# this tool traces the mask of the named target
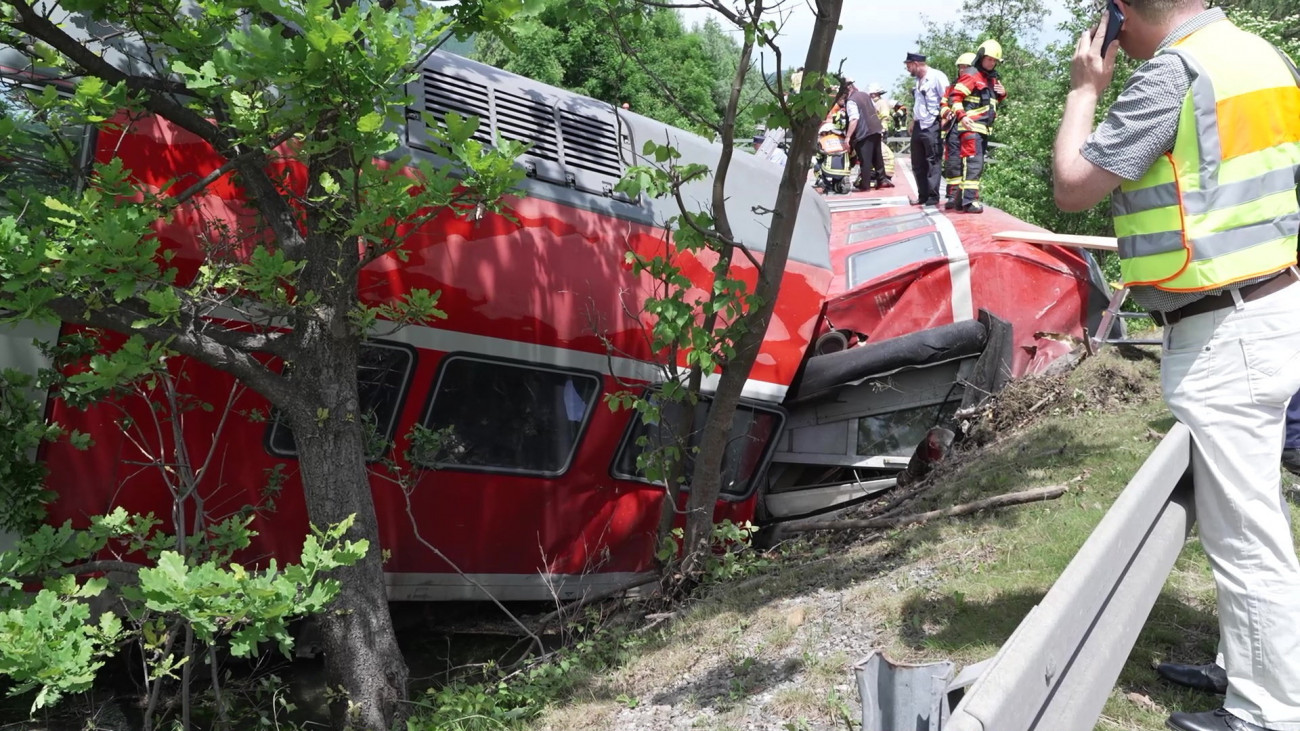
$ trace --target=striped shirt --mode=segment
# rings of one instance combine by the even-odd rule
[[[1212,8],[1200,13],[1181,24],[1160,43],[1156,54],[1133,73],[1102,123],[1081,148],[1081,154],[1086,160],[1127,180],[1136,181],[1163,155],[1172,150],[1177,133],[1182,104],[1191,86],[1191,74],[1184,61],[1175,54],[1159,54],[1160,50],[1213,23],[1227,19],[1222,9]],[[1269,278],[1264,277],[1236,283],[1227,288],[1191,293],[1166,291],[1153,286],[1133,286],[1129,294],[1137,304],[1148,310],[1172,311],[1203,298]]]
[[[930,127],[937,123],[940,111],[940,106],[946,90],[950,83],[948,77],[940,70],[933,68],[927,68],[924,76],[916,81],[914,92],[914,103],[913,116],[917,127],[922,129]]]

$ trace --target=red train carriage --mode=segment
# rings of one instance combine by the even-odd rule
[[[994,235],[1007,230],[1043,231],[994,208],[980,216],[908,205],[906,180],[898,176],[901,193],[878,191],[831,198],[833,278],[813,352],[786,400],[787,420],[774,459],[761,516],[776,520],[850,504],[894,484],[893,475],[905,466],[927,432],[937,426],[954,427],[953,415],[980,402],[1011,379],[1039,372],[1066,353],[1087,333],[1096,335],[1110,292],[1093,257],[1083,249],[1035,245]]]
[[[392,599],[480,599],[485,588],[501,599],[551,599],[614,586],[651,569],[662,490],[637,474],[637,437],[653,430],[601,403],[607,393],[662,377],[647,343],[641,305],[655,283],[631,273],[624,254],[663,252],[663,221],[678,211],[660,200],[629,200],[612,189],[646,140],[671,141],[689,162],[715,163],[718,146],[652,120],[448,54],[435,54],[423,69],[396,157],[430,155],[422,113],[477,115],[484,143],[500,137],[528,142],[526,195],[510,201],[517,224],[492,215],[473,223],[442,217],[415,232],[408,261],[382,259],[362,272],[361,296],[377,304],[418,288],[441,291],[445,322],[377,334],[362,353],[361,395],[379,430],[373,485]],[[1094,331],[1108,291],[1086,252],[996,240],[994,231],[1026,225],[992,209],[980,217],[917,208],[879,192],[824,200],[810,192],[804,198],[775,314],[734,424],[716,518],[778,520],[836,509],[885,488],[927,431],[1017,376],[1038,371],[1067,350],[1052,333],[1079,336]],[[165,445],[130,437],[121,426],[151,419],[148,403],[127,400],[80,412],[54,400],[51,417],[94,436],[96,447],[84,453],[59,444],[45,450],[50,485],[60,493],[51,519],[80,521],[116,506],[167,516],[172,500],[157,470],[140,468]],[[293,559],[307,526],[291,433],[283,424],[220,419],[220,410],[186,414],[183,437],[192,454],[215,454],[217,478],[205,484],[205,506],[218,513],[258,502],[269,469],[287,477],[276,511],[256,518],[257,555]],[[87,153],[101,160],[116,153],[145,185],[205,174],[222,164],[206,145],[157,119],[87,136]],[[753,210],[771,207],[782,169],[754,156],[738,155],[728,180],[729,214],[737,237],[762,259],[767,220]],[[238,228],[245,215],[238,189],[221,181],[158,233],[183,272],[202,264],[201,234],[215,221]],[[267,410],[265,402],[222,373],[178,357],[172,371],[193,396],[243,414]],[[438,454],[416,457],[422,478],[408,494],[389,478],[379,460],[405,453],[414,424],[451,434]],[[57,335],[26,323],[0,338],[0,365],[33,368],[41,361],[31,338]],[[699,180],[683,197],[703,206],[711,199],[710,180]],[[710,260],[684,262],[694,283],[708,285]],[[754,282],[755,270],[741,258],[731,274]],[[434,544],[460,571],[435,555],[423,542]]]
[[[363,271],[360,295],[370,303],[384,302],[417,288],[443,292],[439,305],[448,315],[437,327],[407,327],[377,336],[366,345],[359,374],[363,401],[385,440],[374,459],[402,455],[412,425],[451,430],[446,448],[427,460],[409,499],[376,462],[372,483],[392,599],[483,599],[481,586],[502,600],[563,598],[614,585],[652,569],[661,490],[637,475],[631,412],[609,410],[602,396],[660,375],[648,346],[641,306],[654,284],[625,264],[625,252],[655,253],[664,250],[662,222],[677,211],[661,200],[629,200],[612,189],[646,140],[671,141],[689,162],[715,163],[720,147],[681,130],[461,58],[440,52],[429,59],[411,93],[416,102],[396,155],[430,156],[422,113],[477,115],[484,142],[500,137],[530,142],[524,195],[509,201],[516,222],[490,215],[475,223],[440,217],[415,232],[407,262],[390,256]],[[259,501],[269,469],[288,477],[273,512],[256,517],[254,556],[293,560],[307,527],[292,433],[274,418],[263,424],[222,415],[268,412],[266,401],[220,372],[179,357],[171,367],[186,394],[218,408],[185,414],[183,436],[191,455],[215,454],[202,488],[205,508],[218,516]],[[828,211],[820,197],[805,195],[774,319],[737,416],[718,516],[745,520],[754,514],[757,489],[784,416],[779,406],[808,349],[830,278]],[[96,446],[83,452],[62,443],[45,448],[49,485],[59,493],[49,519],[79,523],[118,506],[168,517],[173,499],[157,469],[145,468],[171,441],[123,424],[147,424],[154,413],[144,399],[125,399],[79,412],[56,399],[49,406],[51,419],[91,435]],[[123,120],[121,130],[102,129],[87,137],[91,156],[102,162],[116,155],[144,186],[205,175],[223,163],[205,143],[159,119]],[[239,190],[225,177],[157,233],[183,275],[203,263],[203,234],[216,223],[238,229],[247,219]],[[727,181],[736,236],[762,259],[767,220],[752,210],[774,204],[781,167],[740,154]],[[5,363],[35,363],[27,332],[4,338]],[[708,286],[710,260],[688,263],[687,273],[699,285]],[[708,202],[711,182],[703,179],[685,192],[688,200]],[[742,257],[732,274],[754,282],[756,272]],[[437,557],[421,541],[435,545],[459,570]]]

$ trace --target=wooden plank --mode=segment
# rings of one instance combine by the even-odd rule
[[[1115,252],[1118,250],[1116,237],[1089,236],[1060,234],[1045,232],[1015,231],[1005,231],[993,234],[993,238],[997,240],[1011,240],[1042,245],[1057,245]]]

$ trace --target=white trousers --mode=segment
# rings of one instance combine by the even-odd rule
[[[1190,428],[1193,439],[1193,471],[1198,531],[1216,580],[1221,637],[1220,649],[1230,682],[1224,707],[1238,718],[1278,731],[1300,731],[1300,571],[1288,521],[1289,511],[1281,492],[1279,467],[1287,402],[1300,388],[1300,284],[1293,284],[1276,293],[1229,308],[1189,317],[1165,329],[1162,368],[1163,395],[1175,417]]]

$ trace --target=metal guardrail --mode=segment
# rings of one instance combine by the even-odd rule
[[[857,667],[863,698],[863,731],[911,731],[1089,731],[1093,729],[1137,637],[1156,600],[1195,520],[1191,497],[1191,434],[1183,424],[1175,424],[1136,474],[1038,606],[1031,610],[997,654],[979,667],[979,676],[950,713],[947,708],[972,673],[951,681],[950,665],[928,671],[940,689],[917,703],[915,668],[899,668],[895,684],[895,669],[872,658]]]
[[[910,135],[908,136],[892,136],[884,138],[885,143],[891,145],[896,154],[902,155],[910,153],[911,139]],[[994,150],[1005,147],[1005,143],[989,142],[987,148]],[[993,157],[990,155],[989,162],[994,162]]]

